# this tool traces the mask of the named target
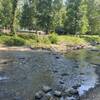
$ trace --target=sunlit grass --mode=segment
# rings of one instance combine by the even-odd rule
[[[87,44],[87,41],[83,38],[78,37],[74,36],[70,36],[62,35],[64,36],[59,36],[59,40],[57,41],[62,42],[66,42],[68,44],[74,45]]]
[[[44,46],[48,46],[46,45],[50,46],[52,44],[59,44],[57,45],[64,43],[68,45],[85,45],[91,42],[99,42],[100,44],[100,36],[96,35],[84,35],[76,36],[72,35],[74,36],[70,35],[59,35],[55,34],[45,35],[37,35],[33,34],[29,35],[30,34],[25,35],[21,34],[19,35],[15,37],[16,36],[5,35],[1,35],[0,38],[0,44],[5,44],[6,46],[9,42],[10,45],[10,43],[13,45],[16,44],[14,45],[20,44],[16,42],[23,42],[23,45],[30,46],[32,45],[41,47]],[[14,43],[12,43],[10,42],[12,42]]]

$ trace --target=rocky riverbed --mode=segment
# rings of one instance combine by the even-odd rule
[[[94,88],[98,83],[99,85],[99,77],[97,73],[95,72],[96,70],[100,65],[100,53],[99,49],[98,51],[94,50],[83,50],[73,51],[66,54],[65,57],[60,55],[57,53],[45,50],[25,50],[27,51],[11,50],[6,51],[4,50],[0,51],[0,100],[35,100],[37,95],[41,94],[41,90],[43,94],[42,94],[41,98],[43,100],[50,100],[48,99],[44,99],[45,96],[50,96],[51,100],[93,100],[91,99],[85,99],[90,97],[85,97],[84,95],[89,89]],[[71,93],[73,90],[76,94]],[[100,100],[98,99],[92,99],[95,100]],[[46,90],[50,89],[50,91]]]

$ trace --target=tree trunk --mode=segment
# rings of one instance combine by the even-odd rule
[[[18,0],[13,0],[12,4],[13,3],[12,13],[12,17],[11,28],[11,33],[14,35],[16,35],[15,25],[16,13],[17,6],[18,2]]]

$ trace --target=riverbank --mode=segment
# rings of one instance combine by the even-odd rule
[[[49,50],[62,53],[66,53],[67,51],[76,50],[82,49],[85,48],[89,48],[100,43],[100,37],[98,36],[88,36],[90,35],[85,36],[83,35],[79,36],[59,35],[61,36],[54,34],[46,35],[42,35],[26,34],[18,34],[18,36],[17,36],[1,35],[0,38],[0,44],[6,47],[6,46],[10,47],[13,46],[18,46],[22,47],[20,46],[28,47],[32,49],[43,49],[47,50],[45,49]]]

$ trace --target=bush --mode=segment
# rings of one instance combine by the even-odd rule
[[[100,37],[97,35],[83,35],[85,36],[81,36],[82,39],[83,37],[86,41],[91,42],[100,42]]]
[[[24,39],[35,39],[36,37],[36,35],[34,34],[29,34],[31,33],[27,34],[19,34],[18,36]]]
[[[52,44],[56,44],[58,41],[58,35],[55,33],[53,33],[49,35],[49,39]]]
[[[4,43],[5,45],[10,46],[20,46],[25,45],[25,40],[19,37],[15,36],[8,38],[4,41]]]
[[[44,37],[43,39],[43,43],[48,44],[50,44],[50,41],[48,37]]]

